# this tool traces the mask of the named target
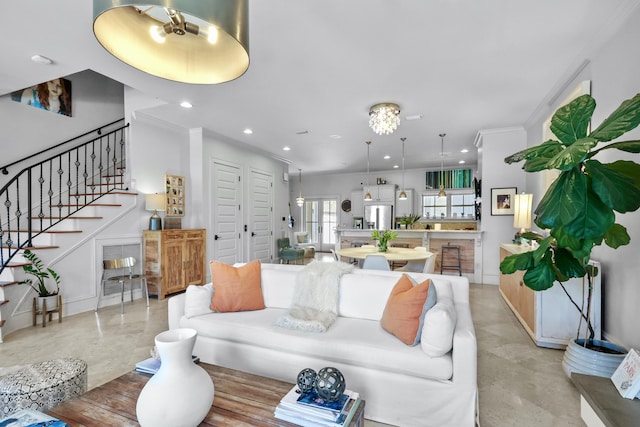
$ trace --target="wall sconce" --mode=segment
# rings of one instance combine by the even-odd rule
[[[533,194],[523,194],[515,194],[514,215],[514,220],[513,227],[519,229],[515,236],[516,243],[521,243],[521,235],[527,231],[531,226],[532,200]]]
[[[154,212],[154,214],[150,217],[149,222],[149,230],[162,230],[162,220],[157,211],[165,211],[166,207],[165,202],[165,194],[147,194],[145,200],[145,210]]]

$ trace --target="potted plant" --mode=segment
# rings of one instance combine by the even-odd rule
[[[548,237],[530,231],[521,237],[536,241],[538,247],[531,251],[507,257],[499,264],[502,274],[510,274],[518,270],[526,271],[523,279],[526,286],[536,291],[543,291],[557,284],[562,287],[586,325],[587,336],[580,338],[578,332],[576,340],[568,344],[567,352],[576,347],[602,352],[626,351],[606,342],[595,340],[590,317],[592,297],[592,279],[599,271],[588,263],[593,248],[603,243],[614,249],[630,243],[630,237],[625,227],[616,222],[616,214],[636,211],[640,206],[640,164],[627,160],[621,160],[603,164],[595,158],[604,150],[616,149],[629,153],[640,153],[639,140],[611,142],[640,124],[640,94],[625,101],[593,131],[589,133],[589,124],[597,102],[589,95],[583,95],[557,110],[551,119],[551,131],[557,137],[504,158],[508,164],[524,161],[523,169],[528,172],[536,172],[548,169],[557,169],[561,173],[549,187],[535,210],[535,223],[541,230],[548,230]],[[571,278],[581,278],[585,281],[586,305],[572,299],[563,284]],[[565,365],[565,372],[570,375],[570,370]]]
[[[378,230],[373,230],[371,236],[372,240],[378,241],[378,250],[381,252],[386,252],[388,249],[388,243],[396,238],[397,238],[398,233],[394,231],[390,230],[386,230],[382,231]]]
[[[413,215],[409,214],[411,215],[406,215],[401,217],[400,216],[399,223],[405,225],[405,229],[410,229],[414,223],[418,221],[421,217],[419,214]]]
[[[42,300],[46,299],[47,310],[49,310],[57,308],[59,290],[61,278],[53,269],[45,267],[43,262],[36,254],[29,250],[24,250],[23,257],[31,263],[22,266],[24,273],[34,277],[28,278],[17,283],[20,284],[28,284],[38,295],[38,309],[42,310]],[[55,284],[55,289],[49,289],[47,286],[47,279],[52,279]]]

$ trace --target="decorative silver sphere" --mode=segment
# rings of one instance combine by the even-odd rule
[[[329,401],[333,401],[338,400],[343,393],[346,387],[346,382],[344,376],[337,368],[331,367],[325,367],[318,372],[315,383],[315,390],[320,397]]]
[[[313,390],[314,388],[317,376],[316,372],[312,369],[306,368],[299,372],[297,379],[297,384],[301,392],[305,393]]]

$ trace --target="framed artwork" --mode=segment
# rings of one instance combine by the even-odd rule
[[[186,185],[184,176],[171,175],[167,174],[165,176],[166,209],[165,214],[166,217],[183,217],[185,214],[185,204],[186,198],[185,189]]]
[[[510,187],[506,188],[491,188],[491,215],[514,215],[514,208],[515,196],[517,192],[517,187]]]
[[[12,100],[27,105],[55,113],[71,117],[72,115],[72,90],[71,81],[63,78],[57,78],[47,82],[40,83],[34,86],[10,93]]]

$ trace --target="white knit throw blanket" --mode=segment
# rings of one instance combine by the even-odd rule
[[[281,316],[275,324],[285,328],[313,332],[326,332],[335,320],[338,312],[339,282],[342,275],[353,270],[353,265],[341,262],[325,262],[313,261],[296,275],[296,286],[294,291],[293,302],[288,314]]]

